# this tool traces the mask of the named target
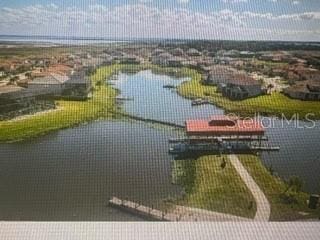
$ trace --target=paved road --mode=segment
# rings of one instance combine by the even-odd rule
[[[265,195],[245,168],[239,160],[237,156],[235,155],[229,155],[229,158],[231,163],[237,171],[243,181],[251,192],[255,200],[257,207],[256,216],[255,214],[254,220],[257,221],[268,221],[270,216],[270,204]]]

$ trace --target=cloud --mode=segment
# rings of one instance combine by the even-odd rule
[[[90,5],[85,9],[78,7],[70,7],[62,8],[50,3],[49,5],[34,5],[18,8],[4,8],[0,9],[0,32],[4,34],[24,34],[88,36],[120,37],[127,37],[184,38],[253,39],[285,39],[285,36],[292,38],[297,38],[319,39],[320,37],[314,33],[319,30],[320,16],[320,12],[304,12],[300,13],[276,15],[271,13],[260,13],[248,11],[238,12],[227,9],[206,13],[193,11],[183,8],[178,9],[174,8],[166,9],[153,7],[145,4],[130,4],[113,7],[109,7],[97,4]],[[303,36],[302,32],[306,32]]]
[[[178,2],[179,3],[184,4],[189,3],[190,0],[177,0]]]
[[[284,2],[288,2],[294,5],[296,5],[300,4],[302,0],[269,0],[267,1],[275,3]]]
[[[225,3],[246,3],[249,1],[247,0],[221,0]]]

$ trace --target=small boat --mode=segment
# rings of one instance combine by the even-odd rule
[[[163,86],[164,87],[162,88],[173,89],[177,87],[171,84],[167,84]]]
[[[196,99],[192,101],[191,104],[193,106],[201,105],[206,104],[210,103],[209,102],[208,100],[204,99]]]

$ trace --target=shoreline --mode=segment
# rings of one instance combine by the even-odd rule
[[[59,107],[54,108],[56,109],[44,110],[46,111],[41,111],[31,114],[24,115],[18,116],[14,118],[7,120],[4,121],[11,122],[15,122],[23,120],[34,117],[39,116],[50,113],[63,110],[63,108]]]

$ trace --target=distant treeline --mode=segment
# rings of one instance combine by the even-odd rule
[[[200,50],[215,51],[222,50],[230,50],[235,49],[241,51],[276,51],[281,50],[290,51],[297,50],[320,51],[320,43],[316,42],[299,42],[265,41],[237,41],[215,40],[210,41],[208,40],[191,40],[182,42],[177,41],[161,42],[159,45],[163,47],[176,47],[178,46],[186,49],[190,48],[194,48]]]

